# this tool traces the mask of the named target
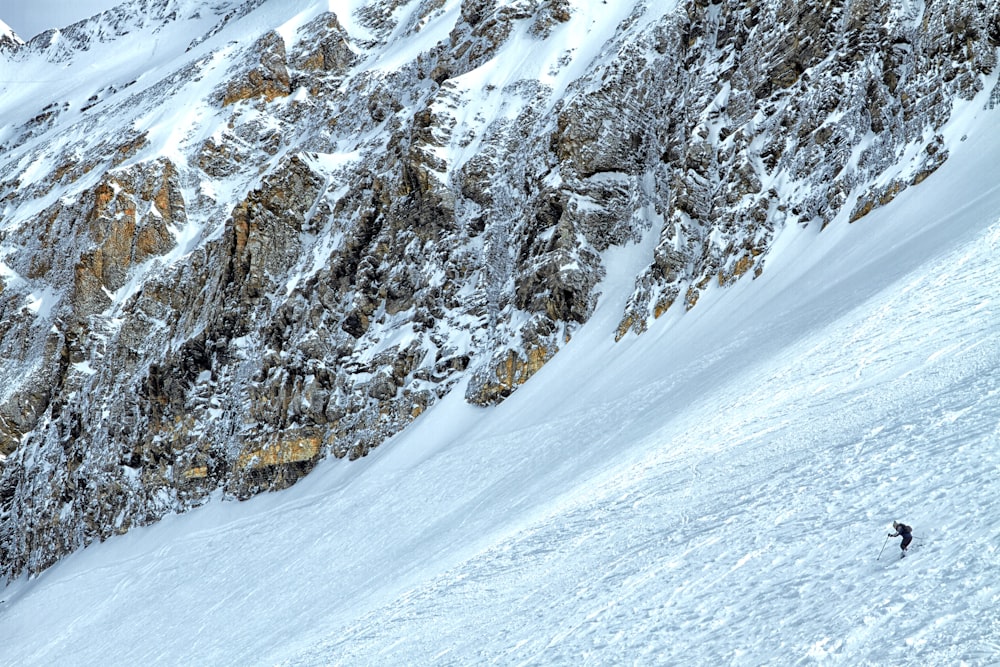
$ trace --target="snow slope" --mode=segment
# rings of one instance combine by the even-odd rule
[[[598,313],[560,354],[501,406],[486,411],[463,404],[461,388],[422,416],[413,427],[352,466],[325,463],[294,488],[239,504],[218,502],[71,555],[32,581],[17,580],[2,593],[0,663],[13,665],[702,664],[990,665],[1000,663],[1000,632],[997,539],[1000,527],[1000,314],[997,301],[1000,200],[998,115],[978,100],[957,111],[949,130],[950,159],[931,177],[857,223],[785,230],[762,278],[709,294],[688,314],[669,313],[644,335],[613,344],[613,332],[627,294],[645,245],[617,252]],[[893,518],[915,526],[915,549],[905,560],[886,534]]]

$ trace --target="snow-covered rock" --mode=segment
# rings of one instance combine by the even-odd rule
[[[24,44],[23,39],[9,26],[0,19],[0,51],[7,52],[15,50]]]

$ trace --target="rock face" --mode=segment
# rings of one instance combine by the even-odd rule
[[[0,556],[3,577],[38,572],[74,549],[204,502],[215,492],[237,499],[292,484],[326,456],[356,460],[461,384],[467,401],[485,407],[504,400],[564,346],[598,306],[609,248],[639,243],[649,254],[614,336],[640,333],[669,308],[694,308],[705,289],[762,273],[775,232],[787,225],[863,224],[865,214],[925,179],[949,157],[941,130],[957,100],[969,100],[995,81],[1000,9],[995,2],[683,2],[667,12],[661,2],[629,0],[596,15],[572,0],[379,0],[341,17],[319,3],[309,15],[270,3],[158,1],[128,4],[60,32],[0,45],[3,67],[78,67],[153,42],[151,55],[29,110],[3,116],[0,186]],[[567,47],[567,31],[590,31],[592,45]]]

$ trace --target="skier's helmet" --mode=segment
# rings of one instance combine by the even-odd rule
[[[892,524],[894,529],[898,528],[899,524],[897,521],[893,521],[893,523]]]

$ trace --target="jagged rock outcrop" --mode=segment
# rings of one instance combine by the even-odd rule
[[[600,27],[567,0],[464,0],[454,13],[437,0],[379,0],[341,17],[319,2],[312,13],[283,16],[272,2],[158,0],[119,8],[0,54],[11,62],[65,67],[126,40],[157,40],[148,61],[120,80],[97,82],[79,98],[54,99],[7,119],[0,178],[0,554],[3,576],[39,571],[73,549],[204,502],[217,490],[234,499],[286,487],[327,457],[361,458],[459,385],[468,401],[486,407],[505,399],[565,346],[598,306],[609,249],[638,243],[649,255],[614,336],[640,333],[669,308],[694,308],[705,289],[765,272],[768,248],[782,226],[854,221],[931,175],[949,156],[941,130],[956,100],[973,98],[995,74],[1000,32],[997,4],[812,2],[682,3],[675,10],[636,0],[607,9],[615,24]],[[570,31],[592,31],[594,45],[561,39]]]
[[[11,52],[16,50],[23,46],[24,42],[17,33],[0,20],[0,52]]]
[[[260,38],[239,62],[241,66],[229,75],[221,104],[225,107],[238,101],[261,98],[268,103],[279,97],[287,96],[291,91],[284,41],[278,33],[272,31]]]
[[[854,221],[910,185],[919,183],[948,157],[935,131],[948,119],[954,99],[971,99],[996,67],[996,40],[989,37],[994,13],[959,3],[811,3],[771,2],[745,6],[721,5],[718,13],[694,4],[675,27],[683,37],[678,53],[691,77],[672,90],[683,95],[684,132],[674,136],[666,158],[675,164],[664,226],[652,265],[640,279],[618,333],[640,331],[677,300],[691,308],[709,282],[728,283],[751,270],[761,272],[774,231],[787,224],[828,224],[846,208]]]

